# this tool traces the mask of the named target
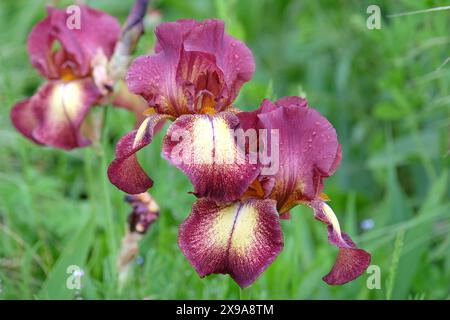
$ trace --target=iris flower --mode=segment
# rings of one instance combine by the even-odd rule
[[[237,124],[238,120],[233,111],[232,104],[243,84],[252,78],[255,67],[252,53],[244,44],[224,32],[224,22],[217,20],[207,20],[203,22],[192,20],[180,20],[176,22],[163,23],[155,29],[157,40],[155,54],[138,57],[131,65],[127,74],[127,83],[130,91],[145,98],[149,104],[148,116],[139,128],[125,135],[118,143],[116,149],[116,158],[111,164],[108,170],[110,181],[120,189],[129,194],[143,193],[154,183],[143,170],[136,159],[136,152],[150,143],[154,135],[162,126],[165,120],[175,120],[186,123],[198,119],[223,123],[233,122]],[[191,179],[196,186],[196,194],[201,195],[220,196],[221,189],[215,189],[209,179],[203,179],[201,171],[191,172]],[[228,171],[230,183],[237,188],[245,188],[245,186],[239,187],[241,178],[233,176],[231,168],[224,166],[220,168]],[[258,173],[252,170],[240,173],[246,178],[255,178]],[[235,198],[234,191],[230,189],[229,199]],[[237,170],[244,166],[231,166]],[[216,168],[209,173],[214,176]],[[211,133],[199,131],[201,135]],[[218,172],[215,179],[221,179]]]
[[[88,125],[85,119],[90,109],[95,105],[100,105],[112,100],[114,105],[126,108],[141,114],[146,105],[134,95],[123,89],[113,95],[114,85],[120,82],[120,70],[127,67],[127,56],[134,48],[135,43],[143,31],[142,20],[147,4],[146,0],[137,0],[122,31],[116,18],[98,10],[83,5],[79,6],[79,25],[68,26],[70,16],[65,10],[48,7],[48,16],[35,25],[28,38],[28,52],[33,66],[47,80],[33,96],[19,102],[12,108],[11,119],[15,128],[25,136],[36,143],[68,150],[90,144],[89,133],[92,129]],[[113,54],[117,56],[110,68]]]
[[[160,129],[165,120],[173,120],[163,141],[163,156],[188,176],[194,187],[194,195],[198,197],[189,216],[182,224],[179,231],[179,244],[184,254],[201,277],[214,273],[229,274],[242,288],[251,285],[279,254],[283,246],[283,236],[279,219],[289,217],[289,210],[300,203],[314,209],[316,219],[327,224],[329,242],[339,248],[337,260],[331,271],[323,279],[329,284],[342,284],[357,278],[370,264],[370,255],[355,245],[347,234],[341,231],[337,217],[326,203],[328,199],[323,192],[323,179],[333,174],[341,161],[341,149],[334,127],[315,110],[308,107],[307,101],[298,97],[285,97],[273,103],[265,99],[259,109],[251,112],[243,112],[231,106],[243,83],[250,80],[255,69],[251,51],[241,42],[224,33],[223,21],[207,20],[201,23],[191,20],[181,20],[174,23],[165,23],[156,29],[157,42],[155,55],[138,57],[128,70],[127,81],[130,90],[146,99],[150,107],[140,128],[129,133],[120,140],[116,148],[116,158],[109,167],[108,174],[112,183],[127,193],[134,194],[143,192],[152,186],[152,181],[138,163],[135,153],[150,143],[155,132]],[[248,139],[249,146],[236,142],[236,132],[269,131],[278,133],[268,138],[258,134]],[[273,164],[252,157],[264,153],[277,156],[278,164],[274,170],[269,170]],[[250,141],[255,142],[257,147],[251,146]]]
[[[233,202],[224,197],[220,199],[203,196],[194,203],[190,216],[182,223],[179,232],[179,244],[183,252],[201,277],[214,273],[228,274],[242,287],[246,287],[253,283],[278,255],[283,248],[283,236],[279,220],[288,216],[290,209],[300,204],[311,207],[315,213],[315,218],[323,222],[328,226],[328,241],[340,249],[332,270],[322,279],[327,283],[333,285],[346,283],[361,275],[370,263],[370,254],[356,246],[348,235],[342,232],[337,218],[330,206],[325,202],[329,199],[323,192],[323,180],[333,174],[341,161],[341,149],[335,130],[331,124],[315,110],[308,107],[307,100],[297,97],[285,97],[273,103],[266,99],[257,111],[238,113],[239,127],[245,131],[250,129],[261,130],[276,130],[278,134],[278,141],[268,139],[264,145],[270,153],[278,153],[279,166],[275,173],[264,174],[264,164],[255,169],[259,174],[255,180],[242,179],[241,184],[248,186]],[[229,141],[225,144],[232,145],[233,141],[222,131],[213,136],[216,141]],[[226,182],[220,185],[223,195],[229,194],[228,188],[235,188]],[[192,133],[194,144],[206,145]],[[174,156],[173,149],[165,149],[166,157]],[[214,143],[214,149],[220,152],[221,146]],[[206,149],[195,148],[191,150],[200,150],[210,152]],[[235,171],[235,175],[240,177],[241,171]],[[188,128],[194,127],[198,124],[190,124]],[[248,167],[255,167],[249,162]]]

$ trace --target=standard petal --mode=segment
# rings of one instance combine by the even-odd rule
[[[26,137],[37,144],[42,144],[33,137],[33,132],[37,125],[37,120],[34,114],[30,103],[31,99],[27,97],[27,99],[21,101],[16,104],[12,109],[10,114],[11,120],[15,128]]]
[[[212,53],[216,58],[217,66],[222,70],[228,90],[226,94],[229,105],[233,102],[243,84],[251,79],[255,70],[255,65],[253,56],[251,50],[242,42],[225,33],[224,28],[224,21],[212,19],[208,19],[194,26],[189,34],[187,34],[184,44],[185,51],[198,51]]]
[[[155,46],[155,54],[151,55],[141,56],[134,60],[130,66],[127,73],[126,78],[129,90],[133,93],[140,95],[148,101],[149,105],[156,108],[159,113],[169,114],[175,116],[186,113],[188,101],[184,93],[183,83],[179,83],[176,78],[182,50],[185,34],[191,30],[196,23],[194,20],[180,20],[173,23],[162,23],[156,28],[155,33],[158,40]]]
[[[277,256],[283,247],[283,236],[275,206],[275,202],[271,200],[250,200],[223,205],[219,205],[210,199],[202,198],[195,203],[191,214],[181,225],[179,231],[179,244],[184,254],[197,271],[201,277],[215,273],[228,274],[243,288],[252,284]]]
[[[130,91],[143,97],[160,113],[171,115],[175,117],[185,114],[202,113],[215,110],[220,111],[223,106],[223,102],[216,107],[216,98],[219,99],[225,89],[224,78],[221,70],[216,66],[214,56],[208,53],[196,52],[187,52],[182,50],[176,58],[164,51],[155,55],[138,57],[131,65],[127,74],[127,83]]]
[[[153,181],[148,176],[137,161],[136,152],[151,143],[153,136],[163,125],[165,120],[170,119],[170,116],[157,114],[154,114],[149,116],[144,120],[139,128],[129,133],[120,139],[116,146],[116,158],[113,160],[108,169],[108,176],[110,180],[116,187],[129,194],[136,194],[144,192],[153,185]]]
[[[91,66],[91,61],[95,54],[100,50],[109,58],[112,54],[116,43],[120,33],[120,26],[117,19],[103,12],[83,5],[78,5],[79,11],[73,11],[48,7],[48,16],[34,27],[28,39],[28,48],[32,64],[44,76],[50,79],[54,79],[63,76],[67,73],[67,69],[70,68],[70,73],[77,77],[82,77],[89,74]],[[55,41],[59,42],[60,48],[54,52],[53,47]]]
[[[176,117],[181,114],[188,112],[188,102],[184,92],[183,86],[176,81],[176,70],[178,62],[173,62],[171,57],[163,52],[158,54],[150,56],[141,56],[134,60],[130,66],[127,73],[126,78],[129,90],[133,93],[140,95],[145,98],[150,106],[155,107],[158,113],[171,115]]]
[[[47,17],[35,25],[28,37],[28,51],[32,65],[46,78],[51,79],[55,79],[59,77],[59,72],[54,62],[52,52],[52,45],[55,39],[52,32],[51,18]]]
[[[314,201],[309,204],[314,210],[316,219],[328,224],[328,238],[329,242],[339,248],[339,252],[334,265],[331,270],[323,279],[327,284],[334,285],[339,285],[344,284],[357,278],[366,270],[370,263],[371,259],[371,255],[362,249],[357,248],[349,236],[341,230],[338,220],[333,211],[325,202],[319,201]]]
[[[206,113],[212,113],[222,111],[230,106],[236,97],[242,85],[252,77],[255,68],[252,53],[244,44],[224,33],[224,26],[222,21],[216,20],[207,20],[200,22],[193,20],[180,20],[176,22],[160,24],[155,32],[158,40],[155,48],[156,54],[140,57],[133,62],[127,74],[127,81],[130,91],[143,96],[160,113],[170,114],[176,117],[183,114]]]
[[[285,97],[272,104],[268,100],[264,101],[259,110],[251,112],[245,112],[238,114],[241,124],[245,128],[255,126],[259,129],[266,129],[268,140],[266,148],[270,150],[270,155],[278,155],[279,164],[277,172],[268,174],[276,179],[270,198],[277,200],[279,212],[282,213],[287,211],[297,204],[313,200],[319,195],[323,187],[323,178],[331,175],[336,169],[340,161],[340,146],[337,139],[336,131],[330,123],[314,109],[308,107],[306,100],[296,97]],[[279,141],[271,141],[270,137],[272,132],[278,132]],[[266,172],[263,167],[262,174]]]
[[[179,65],[177,69],[177,82],[183,85],[184,91],[188,104],[186,113],[203,113],[213,114],[221,111],[227,107],[228,103],[222,98],[226,89],[226,85],[224,81],[224,76],[221,70],[217,67],[214,55],[207,53],[192,51],[184,51],[183,49],[181,56]]]
[[[224,112],[213,116],[207,115],[185,115],[179,118],[171,125],[163,142],[163,156],[188,176],[194,186],[194,193],[199,197],[208,197],[217,201],[227,202],[236,200],[241,197],[258,175],[260,167],[249,155],[238,147],[235,138],[235,129],[238,124],[237,116],[229,112]]]

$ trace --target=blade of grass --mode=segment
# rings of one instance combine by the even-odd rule
[[[69,275],[67,273],[67,268],[72,265],[79,266],[82,270],[85,265],[90,246],[92,245],[94,235],[95,225],[93,217],[92,217],[86,221],[83,226],[68,243],[61,252],[61,254],[41,288],[36,296],[40,299],[71,299],[75,293],[66,287],[66,282]]]
[[[395,279],[398,268],[398,266],[404,242],[404,237],[405,233],[402,229],[397,235],[396,239],[395,244],[394,252],[393,252],[391,264],[389,272],[389,277],[387,282],[386,297],[387,301],[392,299],[392,294],[395,282]]]

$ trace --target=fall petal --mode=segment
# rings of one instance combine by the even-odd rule
[[[309,205],[315,210],[315,218],[327,224],[328,226],[328,238],[330,243],[339,248],[339,252],[332,270],[322,279],[328,284],[333,285],[339,285],[344,284],[357,278],[366,270],[370,263],[371,259],[371,255],[362,249],[357,248],[351,239],[346,233],[342,232],[338,221],[332,209],[325,203],[321,201],[314,201]]]
[[[116,146],[116,158],[113,160],[108,169],[108,176],[110,180],[116,187],[129,194],[136,194],[144,192],[153,185],[153,182],[144,171],[138,162],[135,153],[150,143],[151,143],[153,136],[163,125],[165,120],[171,118],[166,115],[153,114],[149,116],[144,120],[139,128],[129,133],[120,139]]]
[[[85,146],[90,142],[80,134],[80,127],[87,113],[93,104],[95,104],[101,96],[95,85],[90,79],[65,82],[48,83],[31,99],[37,98],[33,103],[33,108],[39,120],[39,124],[33,132],[34,137],[39,141],[47,145],[67,149]]]
[[[242,196],[252,182],[258,176],[260,166],[238,147],[234,138],[234,130],[238,124],[238,119],[233,113],[225,112],[214,116],[206,115],[185,115],[180,117],[171,125],[163,141],[163,156],[178,168],[188,175],[195,189],[195,194],[199,197],[207,197],[219,201],[233,201]]]
[[[33,137],[33,132],[37,125],[37,120],[35,116],[31,107],[30,98],[21,101],[16,104],[12,109],[10,114],[11,120],[15,128],[26,137],[37,144],[42,144]]]
[[[29,99],[20,103],[13,108],[11,112],[11,118],[16,128],[27,137],[36,142],[50,146],[69,150],[77,147],[81,147],[90,143],[80,132],[80,128],[90,107],[96,103],[100,96],[100,94],[91,80],[87,79],[67,82],[59,81],[54,81],[48,82],[41,87],[36,94]]]
[[[283,237],[274,200],[250,200],[223,205],[218,205],[210,199],[202,198],[194,204],[191,214],[181,225],[179,231],[179,244],[182,251],[201,277],[215,273],[228,274],[243,288],[251,285],[276,257],[283,248]]]

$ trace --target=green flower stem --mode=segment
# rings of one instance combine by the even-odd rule
[[[114,258],[111,260],[112,266],[112,275],[114,279],[116,271],[114,266],[114,262],[117,254],[117,239],[114,224],[113,212],[112,208],[111,203],[110,187],[107,175],[108,162],[106,158],[106,149],[107,133],[108,131],[107,126],[108,106],[105,106],[103,110],[103,115],[101,139],[101,149],[99,154],[100,158],[100,169],[98,172],[99,176],[98,178],[102,184],[102,195],[103,207],[102,213],[104,214],[103,218],[106,225],[106,232],[107,236],[109,253]]]

